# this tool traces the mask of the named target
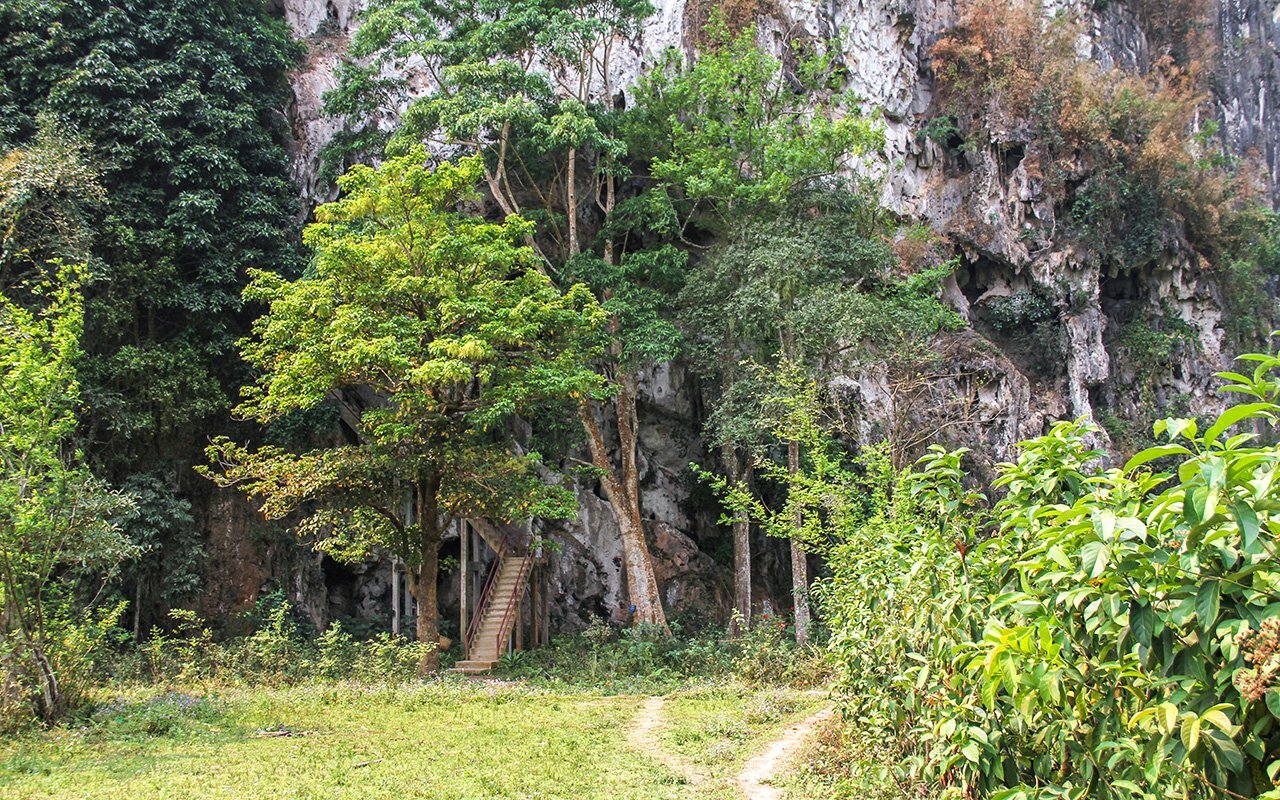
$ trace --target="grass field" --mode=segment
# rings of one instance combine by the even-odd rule
[[[623,737],[638,700],[627,696],[553,695],[518,687],[431,684],[372,690],[346,686],[232,692],[200,701],[184,696],[117,702],[80,724],[5,743],[0,756],[0,798],[244,798],[459,798],[560,798],[571,800],[666,798],[677,796],[674,779],[657,763],[630,757]]]
[[[674,693],[668,697],[665,706],[666,723],[661,738],[665,747],[703,768],[715,779],[729,779],[754,751],[755,745],[774,731],[809,714],[823,702],[822,694],[782,688],[756,690],[736,684],[701,688]]]
[[[74,724],[8,741],[0,745],[0,798],[202,799],[379,798],[625,800],[663,800],[690,796],[689,787],[666,767],[629,747],[626,736],[644,696],[549,692],[528,686],[443,681],[391,689],[338,685],[285,689],[233,690],[196,697],[180,693],[118,698]],[[726,784],[757,742],[817,702],[810,694],[776,690],[755,691],[732,686],[684,691],[668,698],[660,742]]]

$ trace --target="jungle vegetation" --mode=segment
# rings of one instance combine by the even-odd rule
[[[661,54],[631,86],[614,86],[617,51],[655,11],[644,0],[370,0],[326,106],[344,125],[325,153],[335,199],[302,210],[287,175],[287,74],[303,50],[258,0],[26,0],[0,3],[0,612],[3,728],[22,733],[81,719],[118,733],[133,723],[239,744],[244,726],[271,724],[252,692],[236,698],[237,729],[194,695],[112,705],[113,691],[271,685],[269,700],[334,723],[311,702],[359,702],[331,687],[345,678],[405,688],[451,661],[437,646],[444,529],[456,518],[564,521],[577,515],[573,480],[594,484],[614,515],[634,628],[599,624],[500,665],[535,688],[516,726],[536,730],[540,686],[576,709],[573,691],[663,692],[696,679],[832,686],[861,755],[814,777],[820,791],[962,798],[1280,797],[1280,574],[1277,570],[1280,360],[1269,353],[1280,252],[1279,218],[1198,120],[1209,54],[1195,31],[1170,23],[1152,31],[1164,54],[1140,77],[1106,71],[1075,53],[1071,20],[1045,17],[1034,4],[976,0],[930,52],[939,92],[924,131],[955,164],[987,148],[1019,151],[1090,267],[1132,277],[1178,251],[1214,268],[1241,365],[1220,375],[1224,411],[1202,419],[1161,406],[1144,419],[1110,421],[1133,438],[1127,460],[1097,447],[1104,434],[1091,419],[1054,421],[986,476],[967,452],[930,444],[934,431],[858,430],[832,376],[878,369],[903,384],[927,380],[936,345],[972,322],[944,293],[964,249],[881,205],[885,122],[858,98],[830,43],[796,40],[770,50],[749,18],[711,11],[693,49]],[[414,638],[302,627],[282,594],[263,594],[241,633],[198,614],[208,498],[227,489],[255,505],[269,533],[344,562],[391,555],[405,563],[418,609]],[[702,382],[704,462],[689,466],[729,535],[733,580],[729,630],[691,631],[665,610],[645,524],[645,376],[677,360]],[[1142,400],[1196,334],[1170,310],[1125,324],[1118,351],[1133,359]],[[782,620],[756,618],[752,594],[752,529],[787,542],[792,605]],[[1003,332],[1040,332],[1072,301],[1023,292],[992,304],[986,323]],[[561,748],[591,753],[620,736],[586,703]],[[405,691],[447,709],[470,701],[433,686]],[[643,796],[646,767],[615,775],[622,796]]]

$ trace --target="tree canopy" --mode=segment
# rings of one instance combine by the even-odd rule
[[[303,238],[316,254],[308,274],[296,280],[258,270],[245,294],[268,308],[241,346],[246,360],[261,371],[255,384],[247,388],[238,412],[264,423],[335,400],[351,409],[354,442],[300,453],[269,445],[251,449],[224,438],[209,448],[220,483],[241,485],[272,519],[299,513],[299,529],[337,557],[353,558],[383,547],[402,557],[414,572],[420,641],[435,642],[437,547],[451,520],[480,516],[502,521],[572,516],[575,506],[572,492],[546,483],[537,453],[521,452],[502,425],[541,400],[598,396],[604,384],[589,363],[599,352],[605,315],[585,285],[562,292],[536,267],[535,255],[523,242],[530,224],[514,215],[496,223],[455,208],[472,200],[484,168],[477,157],[428,168],[425,148],[418,146],[376,168],[357,166],[339,180],[344,197],[319,209]]]

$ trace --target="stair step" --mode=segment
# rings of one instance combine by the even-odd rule
[[[516,620],[512,605],[527,586],[528,573],[527,566],[534,560],[526,556],[503,558],[498,567],[499,572],[493,579],[486,605],[480,612],[467,661],[458,663],[470,671],[472,662],[495,663],[510,631],[506,629]]]

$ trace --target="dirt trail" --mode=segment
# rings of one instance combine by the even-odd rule
[[[769,783],[795,752],[813,732],[816,727],[834,714],[834,709],[827,707],[805,719],[788,726],[779,737],[746,763],[737,778],[737,783],[747,800],[783,800],[783,790]]]
[[[658,696],[648,698],[637,716],[628,735],[631,745],[640,752],[652,758],[680,777],[688,784],[694,787],[700,787],[708,781],[709,775],[703,768],[678,755],[671,753],[665,749],[659,739],[659,730],[663,723],[663,713],[665,698]]]

